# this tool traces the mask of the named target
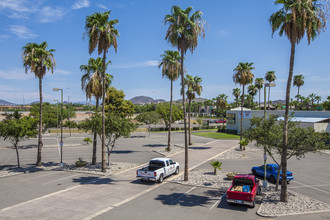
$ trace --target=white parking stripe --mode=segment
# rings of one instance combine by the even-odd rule
[[[43,185],[47,185],[47,184],[59,181],[70,178],[75,176],[82,175],[80,172],[79,174],[77,174],[66,177],[58,179],[44,183],[43,184]]]
[[[318,182],[322,182],[328,184],[330,183],[328,182],[317,179],[307,176],[300,174],[297,175],[299,176],[303,176],[303,177],[311,179]]]
[[[184,193],[179,197],[170,203],[171,204],[175,203],[177,201],[183,197],[196,188],[197,187],[194,187],[192,188],[186,192]]]
[[[321,187],[326,186],[330,186],[330,184],[324,184],[320,185],[311,185],[309,186],[316,187]],[[289,189],[304,188],[306,188],[306,186],[291,186],[293,187],[289,187]]]
[[[223,195],[212,205],[213,206],[208,209],[211,210],[220,203],[220,201],[224,198],[226,194]]]
[[[311,188],[318,191],[325,193],[330,195],[330,192],[325,191],[314,187],[312,186],[307,185],[296,181],[291,181],[297,183],[306,187]]]

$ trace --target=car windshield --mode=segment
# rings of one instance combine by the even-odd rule
[[[277,171],[279,170],[279,167],[278,166],[274,166],[274,170]]]

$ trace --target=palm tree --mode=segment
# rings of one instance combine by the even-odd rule
[[[89,60],[87,65],[81,65],[80,68],[81,71],[85,72],[81,79],[81,87],[83,91],[85,91],[86,95],[86,99],[92,100],[91,99],[91,97],[94,96],[96,100],[95,112],[98,112],[99,102],[102,96],[102,81],[103,67],[103,63],[102,58],[98,57],[97,59],[91,58]],[[93,146],[92,165],[96,165],[96,161],[97,139],[97,132],[94,132],[93,136]],[[106,69],[108,65],[108,64],[112,62],[110,61],[109,60],[106,64]],[[108,86],[111,82],[111,79],[107,84]],[[113,77],[111,75],[111,77],[109,79]]]
[[[252,100],[251,109],[253,108],[254,104],[254,96],[256,95],[257,91],[258,91],[256,86],[252,84],[250,86],[249,84],[248,91],[249,95],[250,95]]]
[[[236,108],[238,106],[238,102],[239,98],[241,92],[239,88],[235,88],[234,87],[233,92],[232,94],[235,96]]]
[[[216,97],[217,105],[221,111],[223,126],[224,129],[224,113],[223,115],[224,111],[223,112],[224,108],[226,110],[228,102],[227,104],[227,100],[228,96],[225,94],[221,94]]]
[[[278,11],[272,14],[269,21],[272,26],[272,35],[278,30],[281,37],[284,33],[290,42],[291,46],[290,65],[286,91],[286,98],[283,134],[283,146],[281,158],[282,173],[281,190],[281,202],[287,202],[287,175],[286,177],[287,169],[287,150],[288,128],[289,103],[290,99],[290,94],[293,72],[295,51],[295,47],[306,34],[309,45],[312,39],[313,41],[319,33],[325,28],[326,20],[326,14],[323,9],[321,4],[317,4],[317,0],[276,0],[274,4],[281,4],[283,7]]]
[[[173,92],[173,81],[177,80],[179,76],[181,70],[180,61],[180,55],[178,51],[173,51],[167,50],[166,49],[165,54],[161,54],[162,60],[159,65],[159,69],[162,65],[162,76],[167,78],[171,81],[170,100],[170,110],[169,121],[168,140],[168,144],[167,151],[171,150],[170,146],[171,144],[171,133],[172,113]]]
[[[119,37],[119,33],[117,29],[115,29],[115,25],[119,22],[117,19],[113,20],[109,20],[110,12],[112,11],[108,11],[103,13],[95,13],[91,15],[86,17],[85,27],[87,35],[89,39],[89,55],[98,47],[98,53],[99,55],[103,53],[102,64],[103,62],[102,85],[102,139],[102,172],[106,172],[106,158],[105,135],[105,94],[106,90],[105,86],[106,76],[106,55],[108,51],[111,46],[115,49],[115,52],[117,52],[117,37]]]
[[[42,80],[47,71],[51,71],[52,74],[56,64],[53,53],[56,50],[52,49],[47,50],[48,45],[47,42],[42,42],[41,44],[33,43],[27,43],[23,48],[23,64],[26,74],[30,69],[30,72],[34,73],[35,77],[39,79],[39,94],[40,100],[39,105],[40,103],[39,112],[39,123],[38,144],[37,161],[36,165],[41,167],[41,149],[43,145],[42,138],[42,105],[43,101],[42,90]]]
[[[261,96],[260,90],[263,88],[264,80],[263,78],[256,78],[255,81],[255,85],[259,92],[259,109],[261,109],[260,104],[260,94]]]
[[[316,95],[317,94],[313,93],[308,96],[311,100],[312,105],[311,103],[311,106],[313,112],[314,103],[315,97],[316,99]]]
[[[297,99],[297,103],[299,103],[299,98],[300,92],[299,94],[300,88],[300,87],[304,85],[304,76],[302,75],[295,75],[294,78],[293,82],[293,86],[297,86],[298,88],[298,90],[297,97],[298,95]]]
[[[164,21],[165,25],[169,23],[169,27],[166,33],[165,39],[171,44],[178,49],[181,55],[181,81],[183,101],[184,124],[185,136],[185,162],[184,181],[188,181],[188,147],[187,138],[186,115],[185,93],[184,80],[184,56],[189,49],[192,54],[198,44],[198,37],[201,36],[204,38],[205,34],[204,26],[205,22],[202,18],[203,12],[199,11],[194,12],[190,17],[190,13],[194,10],[190,7],[183,10],[178,6],[172,6],[172,14],[165,15]]]
[[[317,101],[317,105],[319,105],[319,103],[321,100],[322,99],[321,96],[315,96],[315,101]]]
[[[245,86],[252,83],[253,81],[254,76],[252,72],[250,71],[254,69],[253,64],[254,63],[250,63],[246,62],[247,63],[240,62],[234,70],[233,79],[233,80],[235,84],[240,84],[242,87],[241,106],[241,117],[240,136],[240,141],[242,141],[243,129],[243,112],[244,98]],[[243,150],[242,147],[241,143],[240,146],[240,150]],[[245,146],[244,149],[245,151]]]
[[[202,87],[201,84],[202,80],[201,78],[197,76],[193,77],[193,76],[187,74],[184,82],[187,87],[187,91],[186,93],[188,101],[188,122],[189,140],[189,145],[192,145],[191,136],[191,124],[190,120],[191,114],[191,104],[192,100],[196,98],[196,94],[200,96],[202,91]]]
[[[268,71],[265,76],[266,81],[268,81],[270,83],[274,82],[276,80],[275,71]],[[270,106],[270,87],[269,85],[268,98],[268,109],[270,109],[269,104]],[[266,104],[265,102],[264,104]]]

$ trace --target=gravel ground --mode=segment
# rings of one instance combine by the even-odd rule
[[[66,164],[62,167],[57,163],[47,163],[42,165],[44,166],[40,167],[32,166],[28,167],[16,168],[6,168],[2,170],[0,170],[0,177],[3,177],[16,175],[26,173],[39,171],[44,170],[64,170],[94,174],[103,175],[107,176],[116,174],[124,171],[131,168],[138,166],[138,164],[132,163],[126,163],[116,162],[110,164],[110,168],[107,168],[105,173],[101,172],[101,163],[97,163],[96,165],[91,165],[91,163],[86,163],[88,164],[84,167],[78,167],[77,168],[75,164]]]
[[[158,153],[164,156],[165,157],[167,157],[183,151],[184,151],[184,147],[183,147],[179,145],[174,145],[172,146],[171,147],[171,151],[166,151],[166,150],[165,146],[164,148],[161,148],[153,150],[153,151]]]
[[[330,210],[330,205],[297,193],[296,192],[288,191],[288,203],[280,202],[280,191],[276,192],[272,191],[267,191],[269,192],[265,192],[265,196],[263,200],[262,204],[257,212],[259,215],[267,217],[272,217],[288,215],[301,214],[318,211]]]
[[[249,152],[253,152],[260,151],[262,150],[256,147],[246,147],[246,149],[245,151],[241,151],[239,148],[235,148],[228,151],[222,154],[214,160],[232,159],[246,159],[251,158],[246,154]]]
[[[173,180],[172,182],[181,183],[181,184],[199,186],[205,187],[220,188],[228,188],[231,184],[231,180],[227,179],[226,174],[222,172],[217,171],[217,175],[214,175],[212,171],[208,170],[198,170],[196,169],[189,172],[189,181],[184,181],[183,179],[183,175]]]

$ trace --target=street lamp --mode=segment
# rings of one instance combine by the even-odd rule
[[[57,138],[58,138],[58,100],[54,100],[52,101],[56,102],[56,106],[57,120]],[[58,139],[57,139],[57,140],[58,140]]]
[[[60,165],[63,166],[63,126],[62,122],[63,116],[63,89],[57,88],[53,88],[53,91],[57,91],[61,90],[61,115],[60,119],[61,117],[61,123],[60,121],[61,127],[61,134],[60,147],[61,151],[60,149],[61,158]]]
[[[266,120],[266,87],[274,87],[277,85],[274,83],[265,83],[264,88],[264,120]],[[264,180],[263,185],[266,189],[267,186],[266,173],[266,166],[267,158],[266,149],[264,145]]]

